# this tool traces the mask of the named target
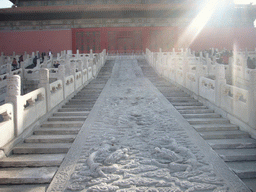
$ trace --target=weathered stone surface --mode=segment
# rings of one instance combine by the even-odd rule
[[[0,159],[0,167],[31,167],[50,166],[59,166],[62,161],[63,160],[65,155],[63,154],[46,154],[38,155],[40,154],[34,155],[13,155],[12,156]]]
[[[117,60],[113,72],[112,78],[107,84],[87,119],[72,147],[49,187],[47,191],[144,191],[245,191],[249,191],[245,186],[196,132],[183,118],[175,109],[143,75],[135,60]]]
[[[0,185],[0,191],[3,192],[15,192],[19,191],[26,192],[45,192],[47,188],[47,184],[42,184],[40,185],[10,185],[12,186],[8,185]]]
[[[49,183],[57,170],[57,167],[52,167],[44,168],[46,167],[42,168],[21,168],[5,169],[1,169],[0,172],[0,184],[24,184],[43,183]]]

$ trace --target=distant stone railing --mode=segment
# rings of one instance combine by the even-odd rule
[[[106,52],[104,49],[103,52],[99,54],[98,58],[92,62],[92,67],[90,67],[76,71],[77,70],[75,65],[71,65],[70,74],[67,76],[65,72],[66,69],[64,65],[59,66],[57,80],[52,83],[49,83],[49,76],[50,78],[49,69],[44,68],[36,70],[39,72],[37,74],[39,78],[39,88],[25,95],[21,95],[21,76],[17,75],[10,75],[4,76],[0,76],[0,78],[6,80],[7,84],[7,89],[6,104],[0,106],[0,114],[3,120],[0,119],[0,149],[9,142],[23,133],[26,129],[34,124],[41,118],[51,111],[55,109],[62,102],[66,99],[68,99],[77,92],[84,86],[93,78],[97,78],[96,77],[98,73],[105,63],[106,59]],[[91,71],[91,74],[88,72]]]
[[[248,69],[245,63],[245,59],[243,59],[243,65],[238,65],[231,59],[229,65],[218,64],[213,61],[210,62],[206,56],[206,63],[202,62],[201,57],[196,57],[187,50],[182,53],[180,52],[164,53],[160,51],[155,54],[148,49],[146,51],[145,57],[148,62],[157,72],[159,74],[190,91],[196,98],[201,98],[211,103],[211,105],[224,111],[227,117],[228,117],[240,125],[246,131],[251,133],[256,138],[256,69]],[[239,76],[240,82],[239,86],[230,84],[227,84],[227,78],[236,80]],[[235,69],[236,73],[231,73],[231,69]],[[241,52],[238,57],[244,57]],[[243,73],[237,72],[237,70],[243,71]]]

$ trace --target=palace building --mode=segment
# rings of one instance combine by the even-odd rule
[[[121,53],[140,52],[148,48],[152,51],[156,51],[160,48],[164,51],[170,51],[174,48],[185,48],[189,47],[193,50],[201,50],[211,48],[242,49],[246,48],[251,49],[255,47],[256,41],[256,31],[254,27],[254,21],[256,17],[256,10],[254,5],[236,5],[230,0],[50,0],[10,0],[16,5],[10,8],[0,10],[0,51],[8,55],[15,51],[18,55],[25,51],[30,52],[37,50],[41,52],[50,50],[54,53],[64,50],[73,50],[75,53],[77,49],[82,53],[88,53],[90,49],[97,53],[101,52],[105,48],[109,53],[123,52]]]

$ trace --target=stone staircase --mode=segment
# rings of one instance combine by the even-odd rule
[[[32,135],[24,139],[24,142],[19,144],[13,148],[10,156],[0,159],[0,191],[11,191],[15,192],[22,191],[22,192],[29,191],[37,192],[45,191],[70,148],[96,101],[111,75],[114,62],[112,61],[107,61],[105,65],[99,73],[97,78],[93,80],[55,113],[45,122],[35,130],[34,130]]]
[[[205,106],[180,89],[163,78],[159,77],[155,71],[146,62],[146,60],[139,60],[138,62],[141,67],[144,74],[170,102],[188,122],[208,143],[215,151],[240,178],[252,191],[256,191],[256,140],[250,137],[248,133],[241,131],[237,125],[231,124],[229,120],[221,117],[221,116]]]

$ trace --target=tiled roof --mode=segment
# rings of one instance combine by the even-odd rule
[[[128,4],[122,5],[118,4],[98,5],[77,5],[55,6],[39,6],[31,7],[33,6],[25,7],[19,7],[3,9],[0,9],[0,13],[12,14],[19,13],[42,13],[61,12],[76,12],[97,11],[116,11],[114,10],[123,11],[131,11],[135,10],[136,11],[157,10],[178,10],[191,9],[195,9],[196,7],[197,6],[191,4],[188,6],[183,4],[179,4],[175,3],[176,4]]]

